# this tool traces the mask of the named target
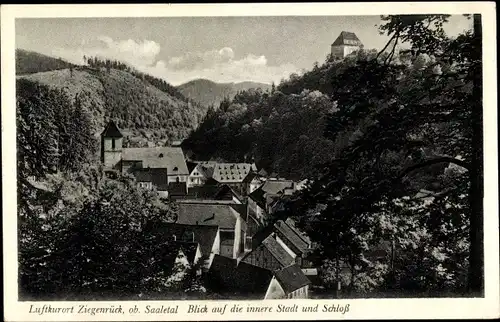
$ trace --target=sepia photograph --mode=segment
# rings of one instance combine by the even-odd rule
[[[16,221],[17,292],[10,290],[19,302],[31,302],[28,314],[49,314],[57,302],[144,301],[223,301],[281,300],[277,312],[297,312],[293,300],[336,300],[338,304],[319,305],[319,311],[345,314],[353,307],[337,300],[381,299],[485,298],[485,152],[484,107],[483,15],[471,11],[462,13],[325,15],[84,17],[23,17],[14,19],[15,103],[15,149],[15,169]],[[177,314],[177,305],[145,305],[145,313]],[[187,313],[205,313],[205,305],[189,305]],[[115,313],[118,305],[97,313]]]

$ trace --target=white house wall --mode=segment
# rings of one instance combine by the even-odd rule
[[[266,292],[264,299],[281,299],[286,298],[286,294],[284,290],[280,284],[274,276],[273,277]]]

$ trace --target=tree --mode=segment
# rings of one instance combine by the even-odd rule
[[[442,28],[448,16],[395,16],[383,17],[382,31],[389,33],[392,47],[387,54],[386,48],[373,59],[356,60],[331,78],[332,97],[339,107],[329,120],[328,134],[334,141],[343,136],[348,139],[335,151],[335,159],[327,164],[321,174],[313,178],[314,183],[296,201],[300,212],[324,204],[324,210],[310,213],[302,219],[302,225],[320,245],[318,252],[330,259],[340,258],[361,274],[366,274],[375,263],[365,257],[367,251],[377,247],[378,235],[373,233],[373,221],[383,214],[391,214],[399,220],[406,211],[404,206],[397,206],[401,199],[413,203],[416,193],[427,185],[437,186],[433,214],[443,216],[450,212],[454,215],[447,218],[459,232],[471,231],[471,239],[460,234],[462,242],[471,245],[468,282],[470,291],[475,295],[480,294],[481,264],[477,258],[481,245],[473,237],[482,230],[476,225],[482,216],[474,204],[467,205],[460,196],[469,195],[482,200],[477,181],[481,174],[471,166],[483,155],[474,149],[477,138],[470,123],[472,113],[480,114],[481,109],[477,107],[477,77],[480,60],[473,57],[481,43],[480,35],[468,32],[454,39],[447,38]],[[470,178],[466,184],[436,182],[443,168],[450,163],[468,171],[460,172],[459,179]],[[443,235],[442,226],[435,224],[427,227],[432,233],[423,239],[429,242]],[[395,47],[399,41],[410,42],[410,50],[395,57]],[[411,240],[412,233],[423,238],[425,231],[419,231],[412,223],[406,231],[406,241]],[[423,274],[433,271],[435,276],[444,259],[439,257]],[[410,208],[410,222],[420,217],[418,209]],[[396,232],[384,227],[386,239],[391,240]],[[421,292],[437,281],[433,279],[419,286]],[[420,243],[424,258],[430,258],[429,250]],[[424,54],[430,57],[422,64],[417,62]],[[458,200],[455,204],[448,201],[452,196]],[[416,178],[428,178],[416,183]],[[423,216],[432,222],[437,223],[428,216]],[[448,267],[450,272],[458,268]]]
[[[83,184],[85,192],[76,197],[80,202],[63,202],[68,199],[61,194],[62,189],[50,189],[49,194],[53,199],[64,201],[43,216],[31,217],[32,221],[22,225],[20,247],[20,288],[23,296],[48,299],[53,294],[80,299],[110,296],[116,298],[163,290],[158,283],[167,279],[170,272],[171,256],[176,256],[175,249],[167,238],[152,228],[164,222],[170,222],[176,217],[176,207],[172,204],[164,204],[160,202],[156,193],[137,188],[134,179],[127,177],[120,177],[116,180],[107,179],[100,175],[94,180],[97,173],[90,167],[86,172],[80,174],[58,179],[55,186],[77,183]]]

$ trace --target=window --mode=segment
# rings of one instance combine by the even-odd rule
[[[173,170],[174,171],[178,171],[178,167],[174,167]]]
[[[159,156],[159,158],[163,158],[164,154],[163,156],[163,153],[160,153]]]
[[[112,138],[112,147],[113,151],[115,148],[115,140],[116,139]]]

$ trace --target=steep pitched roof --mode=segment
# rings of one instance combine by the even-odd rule
[[[186,196],[187,194],[187,187],[185,182],[170,182],[168,185],[168,190],[169,196]]]
[[[292,256],[278,243],[274,237],[270,236],[268,236],[262,243],[266,249],[270,250],[269,251],[281,265],[286,266],[290,265],[294,263],[294,260]]]
[[[312,243],[310,239],[307,235],[296,228],[296,224],[294,220],[291,218],[287,218],[285,221],[286,224],[298,235],[308,244],[311,245],[311,243]]]
[[[194,242],[190,242],[178,241],[175,243],[178,245],[179,249],[183,252],[190,264],[193,264],[196,255],[196,251],[198,246],[198,243]]]
[[[189,173],[183,152],[180,147],[154,147],[152,148],[124,148],[122,151],[122,160],[127,161],[142,161],[142,168],[166,168],[169,175],[188,175]]]
[[[274,275],[287,294],[288,294],[307,285],[311,284],[310,280],[307,278],[298,265],[294,264],[277,271],[276,271]]]
[[[183,201],[179,203],[179,212],[177,220],[177,223],[181,224],[198,225],[216,225],[223,229],[234,229],[236,224],[237,218],[242,216],[229,204],[211,203],[204,201],[191,201],[187,202]]]
[[[202,225],[185,225],[174,223],[163,223],[163,224],[152,227],[153,230],[160,231],[167,240],[174,240],[174,234],[175,236],[175,240],[182,242],[196,243],[200,245],[200,250],[203,256],[209,256],[219,229],[218,226]]]
[[[243,262],[238,263],[236,259],[233,259],[215,254],[209,272],[208,277],[210,285],[218,291],[225,292],[238,293],[246,295],[256,295],[263,296],[266,292],[273,275],[272,272],[266,269]]]
[[[269,179],[258,189],[262,189],[266,194],[277,194],[287,189],[293,189],[295,185],[294,181],[290,180],[274,179]]]
[[[257,170],[253,164],[245,163],[216,163],[214,166],[214,170],[212,178],[221,183],[236,182],[243,182],[251,171]]]
[[[142,170],[141,168],[141,170],[137,170],[133,172],[133,176],[134,176],[137,182],[152,182],[152,173],[147,169]]]
[[[111,122],[110,120],[101,134],[102,137],[121,138],[123,137],[122,133],[120,131],[117,126],[115,122],[111,120]]]
[[[332,44],[332,46],[350,45],[351,46],[362,46],[362,44],[358,37],[357,37],[355,33],[352,32],[342,31],[335,41]]]
[[[305,242],[299,234],[298,232],[291,228],[291,227],[281,220],[277,221],[274,226],[276,229],[280,234],[282,236],[286,239],[285,242],[287,241],[290,243],[301,252],[304,253],[307,251],[309,245]]]
[[[188,161],[186,162],[189,173],[191,174],[193,171],[198,165],[198,163],[190,161]]]

